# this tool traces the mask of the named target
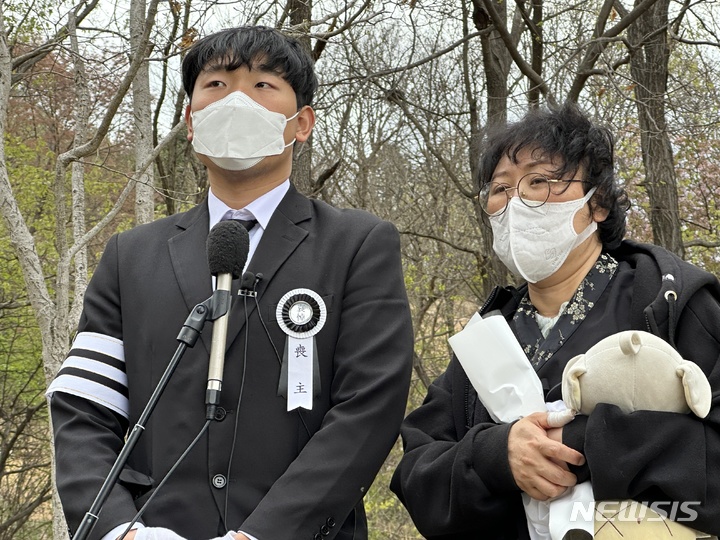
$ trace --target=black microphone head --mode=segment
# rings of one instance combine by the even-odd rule
[[[226,274],[231,273],[234,280],[240,277],[249,253],[249,235],[245,227],[234,220],[221,221],[212,228],[207,239],[207,250],[208,264],[212,275]]]

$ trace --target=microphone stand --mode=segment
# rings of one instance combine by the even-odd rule
[[[153,392],[137,422],[128,437],[115,462],[90,508],[85,515],[72,540],[86,540],[97,521],[101,510],[115,485],[131,453],[138,441],[152,413],[185,351],[194,346],[207,319],[213,321],[226,314],[231,306],[231,291],[216,290],[210,298],[194,307],[176,338],[180,343]]]

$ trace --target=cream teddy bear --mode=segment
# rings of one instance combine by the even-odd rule
[[[700,368],[693,362],[683,359],[677,351],[659,337],[643,331],[624,331],[605,338],[589,349],[586,354],[577,356],[570,360],[564,370],[562,380],[562,395],[567,407],[581,414],[589,415],[598,403],[614,404],[627,413],[639,410],[647,410],[686,413],[691,411],[701,418],[706,417],[710,409],[712,394],[708,380]]]
[[[562,380],[562,394],[565,405],[575,413],[589,415],[598,403],[614,404],[627,413],[640,410],[647,410],[686,413],[692,412],[700,418],[706,417],[710,410],[712,394],[709,382],[701,369],[693,362],[683,359],[679,353],[661,338],[643,331],[624,331],[605,338],[589,349],[587,353],[572,358],[564,369]],[[703,535],[678,523],[665,519],[646,506],[634,501],[605,501],[596,504],[595,525],[595,539],[626,538],[656,540],[664,538],[694,539]],[[617,515],[623,513],[627,515],[644,516],[645,520],[618,520]],[[628,505],[636,505],[628,510]]]

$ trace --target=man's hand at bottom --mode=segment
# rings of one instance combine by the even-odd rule
[[[132,531],[124,538],[127,540],[185,540],[184,538],[169,529],[158,527],[148,527]]]

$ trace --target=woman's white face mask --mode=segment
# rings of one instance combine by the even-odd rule
[[[538,207],[528,207],[517,197],[511,197],[503,214],[489,217],[494,236],[493,248],[497,255],[510,271],[531,283],[539,282],[555,273],[566,260],[571,251],[597,230],[597,224],[594,220],[580,233],[576,232],[574,226],[575,215],[585,206],[597,189],[593,187],[583,198],[564,202],[548,202]]]
[[[296,140],[285,145],[284,132],[287,122],[297,116],[299,112],[289,118],[280,113],[270,111],[242,92],[236,91],[200,110],[191,113],[193,133],[192,145],[196,152],[207,156],[218,166],[227,170],[238,171],[245,170],[255,165],[266,157],[280,154]]]

